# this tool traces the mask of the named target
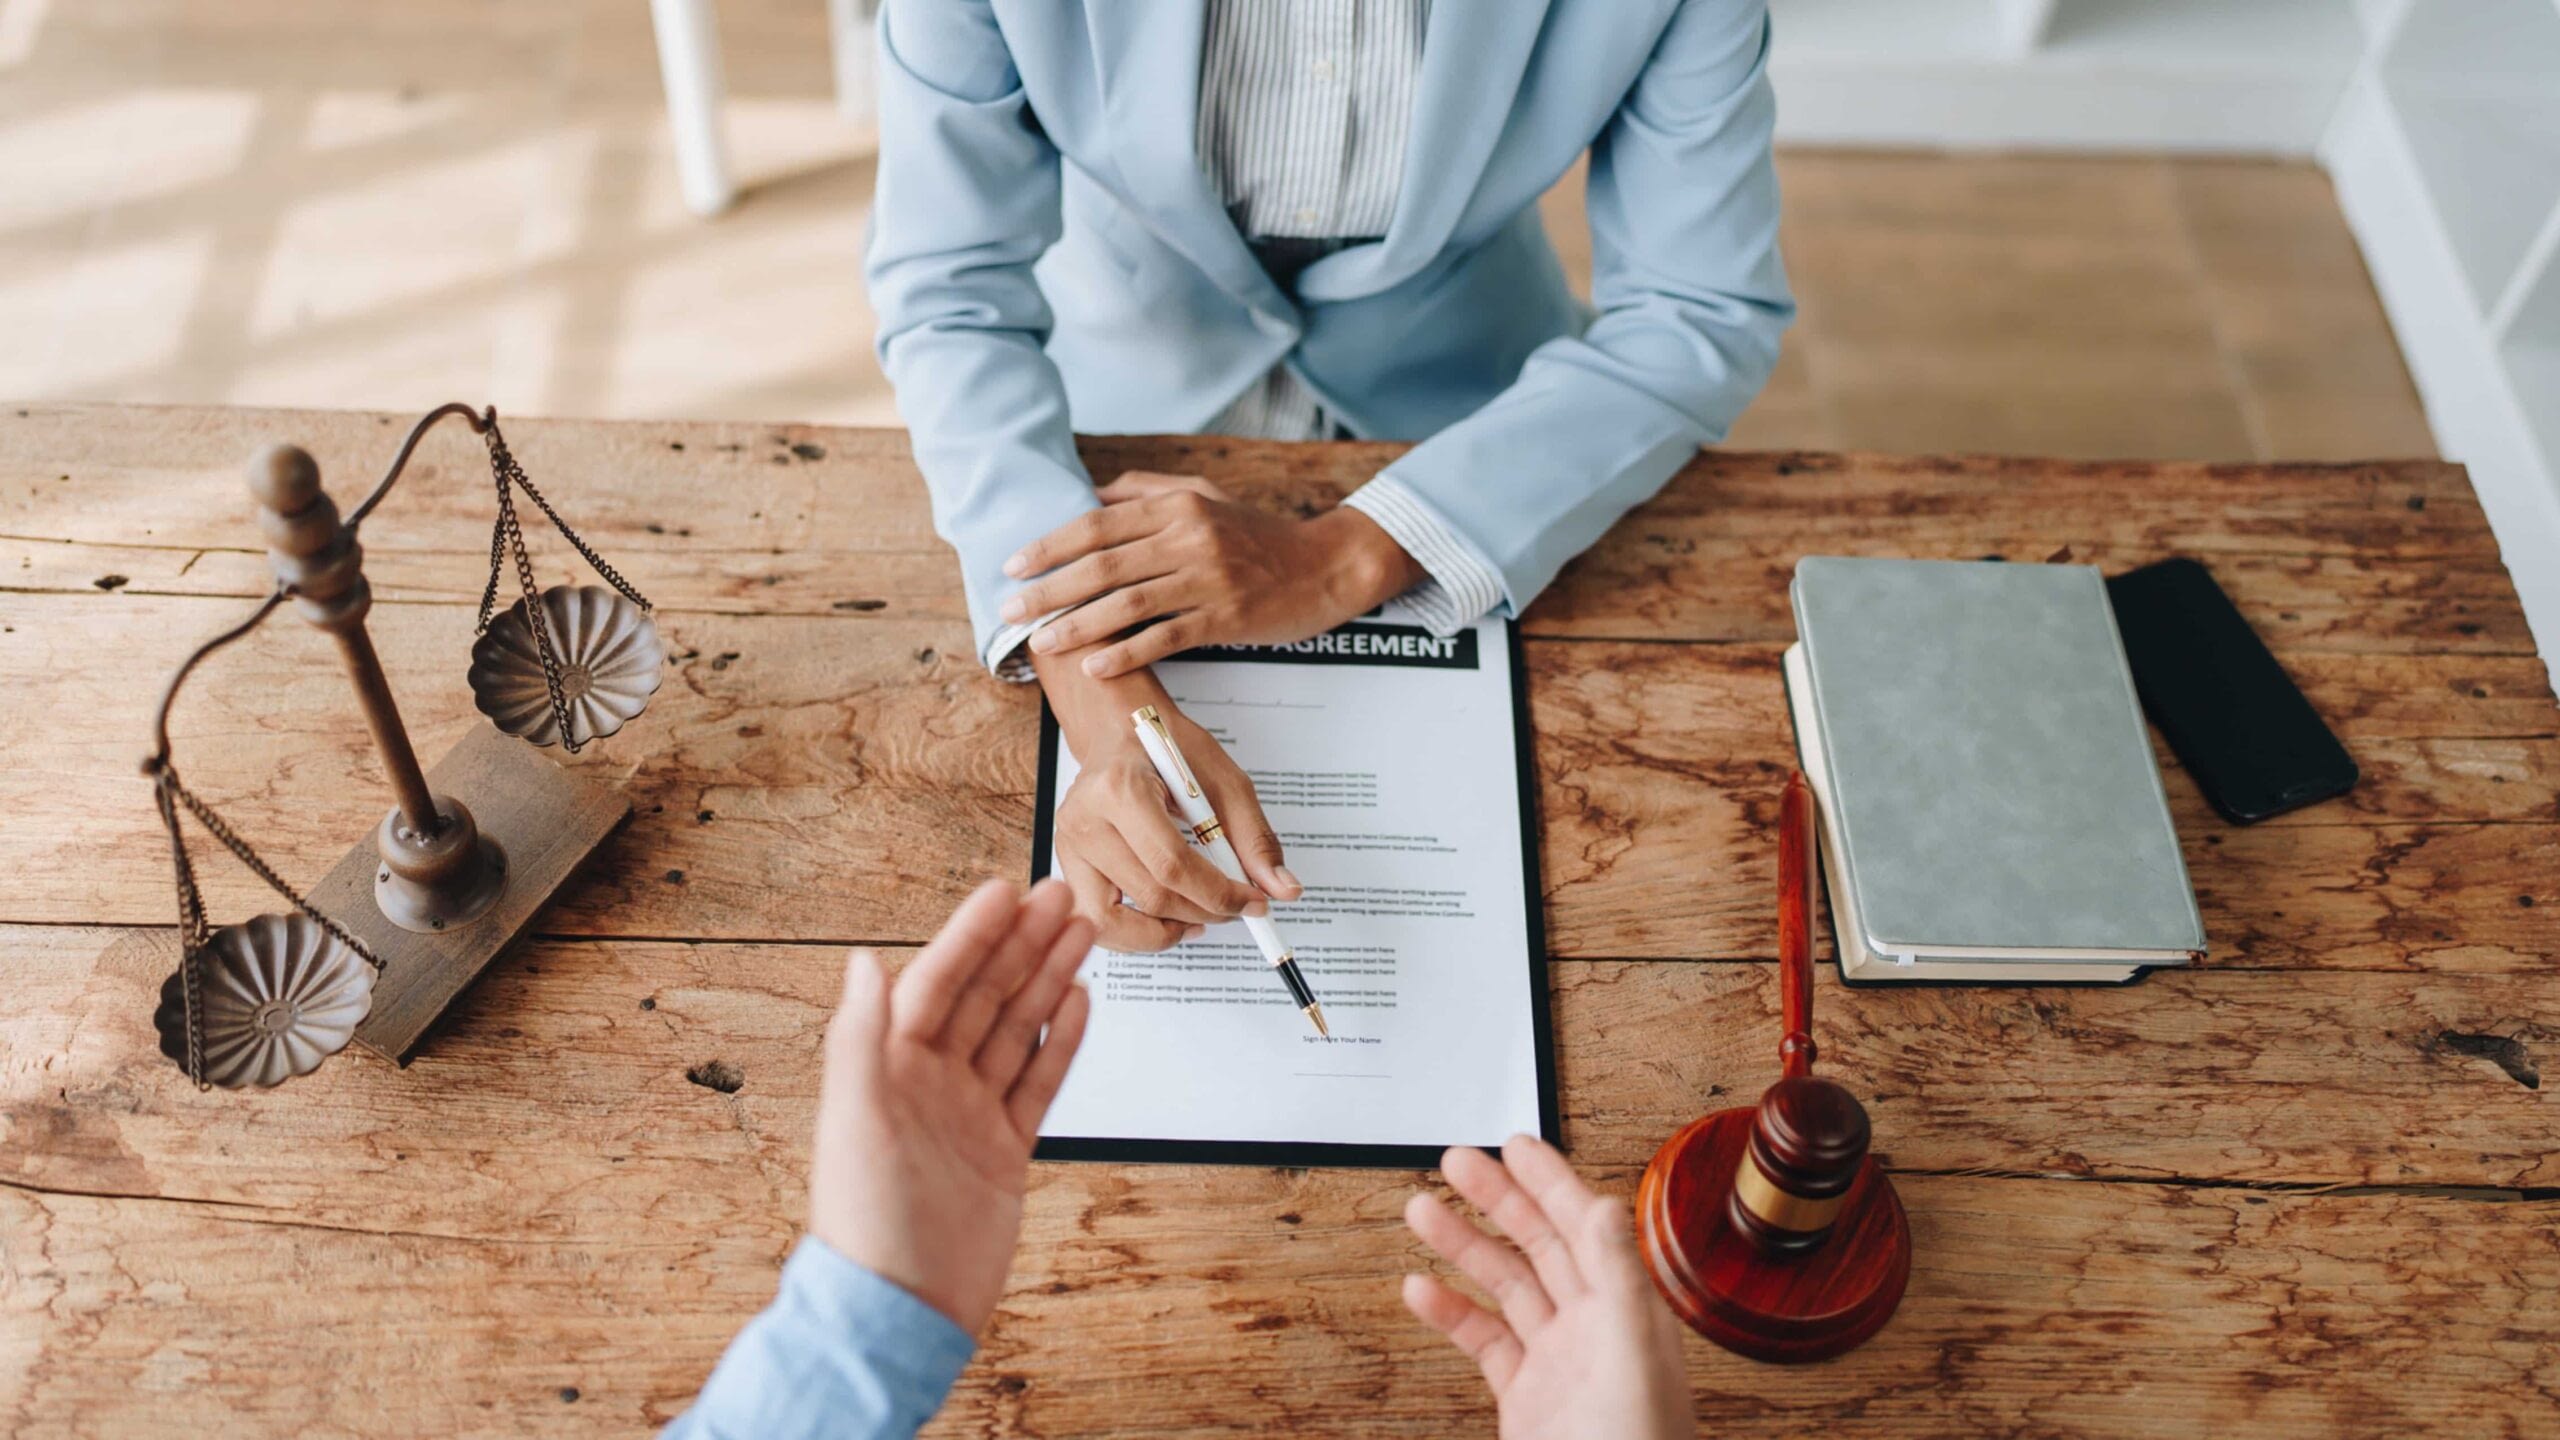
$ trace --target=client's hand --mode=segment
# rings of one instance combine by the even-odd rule
[[[1409,1274],[1402,1293],[1409,1308],[1476,1362],[1498,1402],[1499,1434],[1509,1440],[1602,1436],[1663,1440],[1695,1434],[1678,1321],[1653,1288],[1636,1251],[1625,1204],[1593,1193],[1555,1149],[1525,1134],[1507,1142],[1501,1164],[1477,1148],[1453,1148],[1443,1156],[1443,1173],[1458,1193],[1491,1219],[1519,1248],[1487,1236],[1432,1195],[1418,1193],[1406,1207],[1407,1224],[1424,1242],[1499,1303],[1498,1317],[1428,1274]]]
[[[1067,887],[1050,880],[1024,896],[1009,882],[990,882],[978,889],[892,983],[872,951],[851,953],[840,1007],[828,1028],[812,1168],[809,1231],[835,1251],[903,1287],[974,1335],[990,1319],[1016,1248],[1029,1158],[1038,1129],[1083,1036],[1090,1000],[1073,975],[1094,940],[1091,924],[1071,915]]]
[[[1074,890],[1078,912],[1098,922],[1100,943],[1119,951],[1165,950],[1207,924],[1268,910],[1266,897],[1289,901],[1302,893],[1247,777],[1212,736],[1181,714],[1150,670],[1100,680],[1085,673],[1072,652],[1034,655],[1034,666],[1078,766],[1078,775],[1059,805],[1056,846],[1063,873]],[[1162,713],[1253,884],[1237,883],[1192,845],[1171,811],[1163,783],[1136,739],[1130,715],[1150,703]]]
[[[1094,677],[1119,676],[1196,645],[1301,641],[1366,612],[1425,578],[1422,569],[1376,522],[1357,510],[1339,508],[1302,520],[1235,502],[1204,478],[1131,472],[1097,491],[1107,503],[1027,546],[1005,565],[1011,577],[1042,576],[1006,601],[1001,617],[1015,623],[1067,606],[1082,607],[1047,624],[1030,642],[1035,653],[1062,653],[1093,647],[1080,663]]]

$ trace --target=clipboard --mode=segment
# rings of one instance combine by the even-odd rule
[[[1509,662],[1512,773],[1518,805],[1529,1037],[1533,1052],[1538,1135],[1560,1145],[1561,1127],[1555,1075],[1540,874],[1538,797],[1522,640],[1516,620],[1497,622]],[[1435,1169],[1449,1143],[1380,1143],[1042,1135],[1034,1149],[1034,1160],[1124,1163]],[[1052,873],[1062,738],[1056,718],[1043,700],[1030,877],[1035,881]],[[1427,635],[1419,626],[1396,626],[1391,609],[1384,619],[1375,611],[1305,645],[1310,648],[1337,637]],[[1346,644],[1333,650],[1309,649],[1289,657],[1287,663],[1318,665],[1363,663]],[[1227,647],[1185,652],[1173,660],[1240,658],[1239,651],[1269,651],[1284,647]],[[1275,1023],[1299,1023],[1294,1009],[1274,1005]],[[1309,979],[1322,992],[1322,981],[1311,966]],[[1255,981],[1277,988],[1277,982],[1256,974]],[[1274,916],[1285,924],[1287,911],[1281,906]]]

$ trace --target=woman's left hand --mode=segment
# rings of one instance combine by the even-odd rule
[[[1032,648],[1043,653],[1074,650],[1119,635],[1083,661],[1086,674],[1108,678],[1205,644],[1279,644],[1305,639],[1368,611],[1425,578],[1425,572],[1373,519],[1355,509],[1337,508],[1302,521],[1237,502],[1204,478],[1128,472],[1096,492],[1107,503],[1025,547],[1004,567],[1010,577],[1042,576],[1007,600],[1000,614],[1009,624],[1074,605],[1032,637]]]

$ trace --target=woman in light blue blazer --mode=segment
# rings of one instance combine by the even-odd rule
[[[1057,830],[1065,878],[1112,948],[1161,949],[1203,925],[1301,893],[1242,772],[1166,698],[1147,665],[1189,645],[1302,640],[1400,595],[1419,621],[1443,632],[1528,605],[1568,561],[1726,429],[1764,382],[1793,309],[1779,259],[1765,0],[887,0],[881,26],[880,163],[868,271],[879,342],[942,533],[957,551],[981,656],[1000,674],[1037,673],[1081,767]],[[1419,441],[1337,508],[1303,519],[1228,500],[1211,477],[1089,476],[1071,433],[1207,431]],[[1179,839],[1126,717],[1148,702],[1172,714],[1255,885],[1229,883]],[[1537,216],[1537,200],[1588,150],[1593,305],[1574,300]]]

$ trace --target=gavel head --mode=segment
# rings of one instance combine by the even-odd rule
[[[1831,1233],[1845,1197],[1865,1161],[1871,1141],[1871,1127],[1865,1109],[1843,1086],[1826,1079],[1804,1075],[1782,1079],[1767,1089],[1753,1115],[1749,1138],[1735,1174],[1729,1205],[1733,1226],[1765,1253],[1773,1255],[1800,1255],[1820,1247]]]

